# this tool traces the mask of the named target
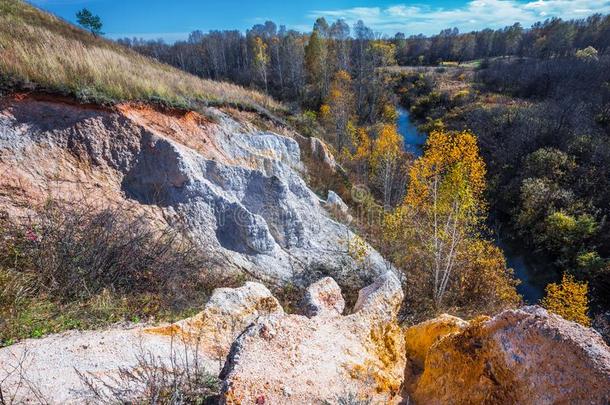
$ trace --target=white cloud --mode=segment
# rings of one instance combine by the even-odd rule
[[[551,17],[559,17],[565,19],[582,18],[594,13],[610,13],[610,0],[537,0],[529,1],[505,0],[471,0],[462,7],[450,8],[434,8],[427,5],[417,5],[397,4],[386,8],[374,7],[357,7],[344,9],[326,10],[315,10],[309,13],[308,17],[315,18],[323,16],[329,19],[345,19],[349,24],[353,24],[358,20],[362,20],[376,31],[391,35],[399,31],[408,35],[421,33],[428,34],[438,33],[442,28],[457,27],[463,32],[487,28],[499,28],[518,22],[527,27],[538,21]]]

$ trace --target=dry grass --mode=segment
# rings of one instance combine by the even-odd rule
[[[131,100],[158,102],[177,107],[188,107],[196,103],[219,105],[230,105],[255,110],[266,109],[280,112],[284,107],[271,98],[260,93],[227,83],[201,79],[138,54],[113,42],[98,38],[52,15],[37,9],[20,0],[0,0],[0,88],[10,89],[27,88],[46,90],[74,96],[84,102],[109,103]]]

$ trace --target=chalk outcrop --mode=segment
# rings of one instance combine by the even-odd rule
[[[43,401],[53,404],[73,404],[91,401],[91,393],[79,374],[110,382],[124,369],[139,367],[142,356],[152,358],[159,364],[180,366],[197,356],[199,363],[222,379],[222,401],[227,404],[264,403],[268,404],[339,403],[341,397],[368,399],[374,403],[457,404],[607,404],[610,399],[610,350],[596,331],[565,320],[536,306],[506,311],[492,318],[480,317],[468,322],[452,316],[444,315],[403,330],[397,323],[397,315],[404,295],[397,276],[389,271],[360,291],[358,302],[349,315],[342,315],[345,304],[337,285],[331,278],[324,278],[310,286],[303,301],[307,316],[286,313],[266,287],[257,283],[247,283],[242,287],[217,289],[202,312],[193,317],[172,324],[157,326],[137,325],[98,331],[62,333],[37,340],[30,339],[0,350],[0,379],[3,391],[18,403]],[[136,383],[132,388],[135,397],[141,387]]]
[[[338,310],[342,304],[335,293],[337,287],[328,279],[324,279],[308,290],[309,301],[319,309],[312,318],[298,315],[278,315],[268,317],[247,329],[235,342],[221,375],[224,381],[223,402],[229,404],[254,403],[262,398],[268,404],[336,403],[343,396],[350,394],[357,398],[370,398],[376,403],[397,403],[401,400],[400,391],[405,364],[405,352],[403,335],[395,320],[403,297],[401,285],[395,275],[387,273],[371,286],[361,292],[360,304],[353,314],[342,316]]]
[[[91,399],[92,393],[84,383],[83,376],[99,379],[98,389],[105,390],[101,381],[109,382],[118,377],[120,369],[129,370],[139,366],[142,358],[153,358],[156,364],[168,366],[176,362],[180,368],[189,360],[196,358],[205,369],[213,374],[218,374],[234,340],[245,328],[262,317],[283,314],[282,308],[266,287],[257,283],[247,283],[242,287],[216,289],[202,312],[193,317],[171,324],[153,327],[144,325],[134,325],[98,331],[73,331],[38,339],[30,339],[0,350],[0,378],[4,395],[15,396],[15,403],[26,402],[60,404],[72,403],[79,404]]]
[[[414,327],[406,332],[409,357],[407,371],[414,373],[414,378],[407,387],[411,399],[420,404],[470,403],[475,404],[606,404],[610,402],[610,350],[599,335],[593,330],[563,319],[539,307],[526,307],[521,309],[506,311],[492,318],[479,318],[467,323],[445,316]],[[423,351],[426,356],[421,363]]]
[[[325,202],[309,189],[302,178],[301,148],[295,138],[258,130],[241,116],[234,119],[225,112],[211,108],[202,114],[194,112],[162,111],[139,105],[121,105],[111,109],[92,106],[83,106],[60,100],[22,96],[0,99],[0,201],[2,209],[17,213],[33,203],[44,201],[47,197],[119,204],[144,212],[158,222],[186,229],[207,253],[218,262],[223,273],[244,273],[266,282],[276,284],[292,283],[305,287],[323,275],[330,275],[341,284],[362,287],[387,270],[383,260],[374,249],[368,248],[366,267],[350,256],[344,242],[354,236],[348,228],[332,219],[326,211]],[[322,142],[313,139],[302,144],[312,149],[308,153],[322,165],[335,166],[334,160]]]

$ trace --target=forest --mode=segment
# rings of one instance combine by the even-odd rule
[[[300,33],[269,21],[245,31],[193,31],[187,40],[174,43],[125,38],[117,41],[143,54],[204,78],[227,81],[260,90],[289,105],[298,118],[293,122],[302,133],[326,139],[349,176],[342,196],[361,211],[355,227],[408,275],[421,281],[427,265],[435,268],[435,281],[411,283],[423,287],[408,294],[415,302],[423,295],[432,299],[416,307],[438,307],[447,292],[452,306],[470,308],[501,306],[517,299],[508,292],[515,281],[494,242],[500,235],[518,244],[530,256],[545,264],[544,271],[588,284],[593,315],[609,307],[610,273],[610,227],[607,222],[610,206],[610,15],[595,14],[585,19],[565,21],[555,17],[526,28],[517,23],[500,29],[463,33],[452,27],[432,36],[396,34],[393,38],[378,34],[361,21],[350,27],[344,20],[317,19],[310,33]],[[405,151],[396,127],[397,106],[403,106],[429,137],[423,158],[417,159]],[[444,275],[460,267],[460,282],[445,284]],[[368,196],[353,199],[353,185],[364,185]],[[438,257],[431,258],[425,246],[436,245]],[[433,189],[434,201],[418,198]],[[439,214],[447,220],[445,229],[438,229]],[[480,154],[482,160],[465,163],[463,159]],[[422,241],[432,233],[437,239]],[[405,244],[415,247],[404,253]],[[321,189],[331,186],[320,181]],[[454,154],[463,155],[457,163]],[[496,275],[480,278],[481,273]]]

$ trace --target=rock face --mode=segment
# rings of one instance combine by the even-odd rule
[[[405,364],[403,335],[396,323],[396,316],[403,297],[401,286],[395,275],[387,273],[372,286],[361,292],[358,309],[351,315],[340,316],[337,305],[336,286],[325,278],[308,290],[309,301],[317,310],[316,315],[310,318],[298,315],[279,315],[267,317],[247,329],[235,342],[221,375],[224,380],[223,401],[228,404],[266,403],[273,404],[336,403],[341,396],[351,394],[358,398],[369,398],[378,403],[397,403],[400,399],[399,395]]]
[[[286,314],[267,288],[257,283],[247,283],[242,287],[217,289],[203,311],[195,316],[172,324],[153,327],[144,325],[98,331],[64,333],[36,340],[31,339],[0,350],[0,388],[10,403],[36,403],[65,404],[96,403],[78,373],[111,383],[121,370],[141,367],[142,356],[152,358],[160,365],[181,367],[196,356],[205,369],[222,379],[222,402],[228,404],[280,404],[339,403],[348,397],[382,403],[449,404],[607,404],[610,399],[610,350],[596,332],[535,307],[506,311],[492,318],[480,317],[468,322],[446,314],[404,330],[397,325],[396,317],[403,298],[401,284],[391,271],[360,291],[357,304],[350,315],[341,315],[344,305],[338,285],[331,278],[324,278],[310,286],[304,299],[309,316]],[[143,388],[140,383],[131,383],[134,399]]]
[[[341,315],[345,307],[345,303],[340,288],[334,280],[329,277],[325,277],[307,288],[303,302],[304,312],[308,317],[319,316],[332,316]]]
[[[362,287],[387,270],[383,260],[375,250],[369,249],[365,267],[349,255],[344,242],[354,236],[349,230],[329,217],[321,201],[306,185],[301,177],[300,146],[294,139],[269,132],[256,131],[248,122],[238,122],[219,110],[209,109],[205,116],[192,112],[163,112],[142,106],[124,105],[111,109],[73,105],[65,102],[24,97],[0,99],[0,208],[16,210],[52,195],[61,198],[85,198],[110,204],[125,204],[148,213],[162,222],[187,229],[204,250],[221,263],[223,272],[244,273],[273,284],[295,283],[304,287],[324,275],[331,275],[341,284]],[[335,165],[322,142],[312,140],[314,155],[322,164]]]
[[[337,284],[327,277],[310,287],[307,296],[312,308],[316,306],[318,315],[311,317],[285,314],[278,302],[262,284],[248,283],[237,289],[223,288],[215,290],[204,310],[195,316],[175,323],[156,327],[143,326],[84,332],[70,332],[35,340],[31,339],[0,350],[0,386],[4,394],[15,398],[15,402],[42,402],[54,404],[95,402],[79,373],[113,384],[120,370],[141,367],[140,358],[151,357],[160,365],[176,364],[181,367],[196,355],[203,366],[211,373],[218,374],[231,348],[222,376],[226,379],[226,402],[235,402],[241,397],[246,404],[263,394],[269,403],[302,403],[311,401],[332,400],[346,392],[386,401],[397,400],[404,367],[404,341],[396,322],[396,314],[402,299],[402,289],[396,277],[389,273],[362,295],[362,310],[342,317],[339,310],[344,306]],[[134,384],[134,397],[144,387]],[[104,391],[108,388],[98,383],[97,389]]]
[[[218,374],[234,340],[247,326],[264,316],[284,314],[282,308],[266,287],[257,283],[247,283],[242,287],[234,289],[224,288],[215,290],[204,310],[195,316],[173,324],[157,327],[135,326],[105,330],[80,332],[76,331],[50,336],[39,340],[30,339],[0,350],[0,381],[4,395],[15,396],[15,403],[26,402],[60,404],[70,403],[79,404],[88,400],[91,394],[76,371],[88,376],[94,376],[108,382],[117,377],[120,369],[131,369],[139,366],[140,358],[152,356],[158,363],[169,367],[174,361],[182,365],[189,357],[192,362],[196,355],[203,367],[212,374]]]
[[[540,307],[526,307],[521,309],[506,311],[491,319],[483,318],[476,319],[465,325],[458,320],[442,317],[414,327],[407,331],[407,345],[411,354],[408,371],[414,371],[414,382],[408,387],[411,399],[420,404],[470,403],[475,404],[606,404],[610,402],[610,351],[598,334],[592,330],[549,313]],[[428,345],[421,374],[417,370],[423,348]]]

